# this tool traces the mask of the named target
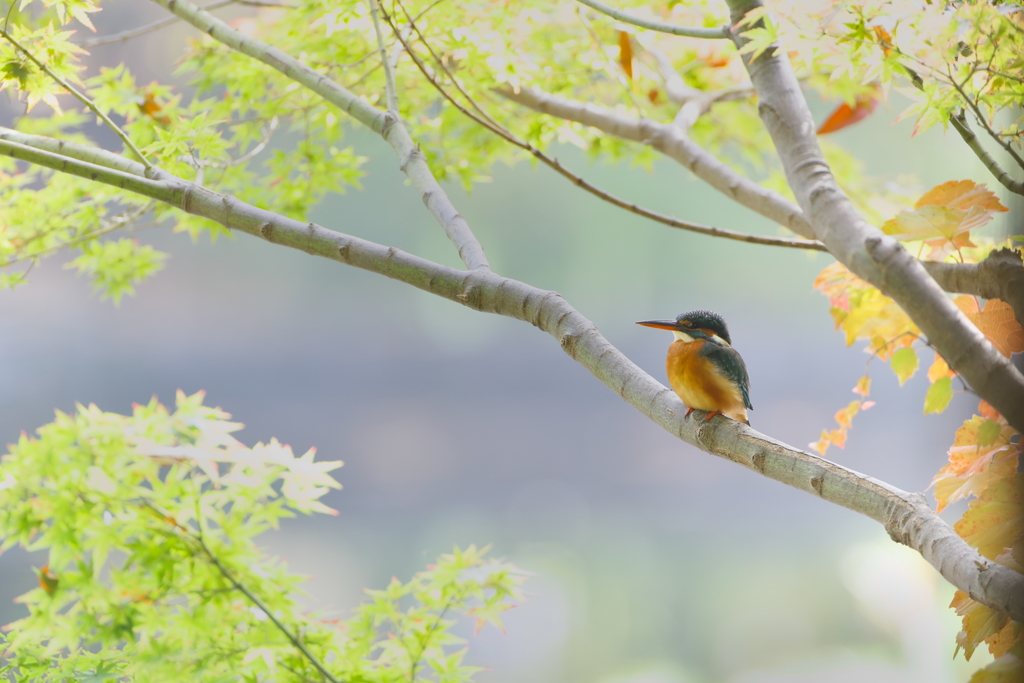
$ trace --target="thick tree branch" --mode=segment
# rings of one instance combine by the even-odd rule
[[[1024,326],[1024,266],[1020,252],[1009,249],[1001,249],[992,252],[986,259],[976,264],[968,264],[924,262],[925,268],[941,287],[948,292],[968,294],[988,299],[1001,299],[1013,308],[1016,319]]]
[[[549,94],[535,88],[524,88],[517,91],[506,89],[496,90],[504,97],[542,113],[587,125],[612,135],[648,145],[682,164],[699,178],[738,203],[786,227],[809,240],[817,239],[814,231],[799,207],[781,196],[740,175],[695,143],[675,126],[655,122],[648,119],[633,119],[587,103],[578,102]]]
[[[181,0],[153,0],[218,41],[271,67],[290,79],[306,87],[382,136],[393,149],[400,163],[400,167],[420,194],[425,204],[458,250],[460,257],[469,269],[490,268],[482,247],[477,240],[464,217],[459,214],[431,172],[424,156],[412,139],[398,116],[392,112],[382,112],[341,86],[278,49],[238,31],[191,3]]]
[[[261,239],[377,273],[476,310],[527,321],[555,338],[566,353],[648,418],[680,439],[703,450],[867,516],[883,524],[891,537],[921,553],[946,579],[978,601],[1024,622],[1024,576],[980,556],[932,511],[921,494],[911,494],[772,439],[731,420],[720,418],[704,423],[705,412],[696,410],[691,418],[685,417],[686,408],[673,391],[658,383],[609,343],[592,323],[555,292],[542,290],[482,269],[463,271],[437,264],[405,252],[269,212],[156,170],[160,180],[141,178],[138,174],[107,168],[123,161],[118,155],[97,149],[90,157],[106,163],[106,167],[55,154],[30,145],[58,146],[59,142],[28,135],[24,144],[0,139],[0,153],[84,177],[103,170],[94,179],[120,187],[124,181],[135,183],[128,189]],[[140,173],[142,165],[131,162]]]
[[[729,39],[729,27],[711,28],[686,27],[640,18],[616,9],[597,0],[576,0],[579,2],[597,11],[621,22],[649,30],[680,36],[707,39]]]
[[[897,242],[866,222],[858,213],[836,182],[818,146],[813,121],[798,83],[783,51],[769,48],[756,58],[744,53],[744,63],[759,97],[759,113],[773,140],[789,182],[799,204],[821,240],[835,257],[852,271],[896,301],[918,326],[950,366],[1019,431],[1024,431],[1024,375],[998,351],[952,302],[919,262]],[[761,6],[760,0],[728,0],[734,25],[738,24],[748,12]],[[742,48],[747,41],[741,36],[734,36],[737,46]]]

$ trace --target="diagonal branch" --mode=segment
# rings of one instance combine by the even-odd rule
[[[388,112],[393,113],[396,117],[400,117],[397,90],[395,80],[395,65],[388,54],[380,24],[380,17],[381,9],[378,0],[368,0],[371,15],[379,51],[385,74],[386,101]],[[397,63],[397,55],[399,54],[396,49],[395,63]]]
[[[963,112],[958,115],[950,113],[949,120],[953,127],[982,163],[1003,186],[1012,192],[1024,196],[1024,182],[1013,179],[1000,165],[983,146],[980,140],[970,127]]]
[[[460,257],[469,269],[491,269],[481,246],[464,217],[460,215],[433,175],[422,152],[412,140],[405,126],[395,112],[382,112],[341,86],[275,47],[240,32],[186,0],[152,0],[218,41],[271,67],[290,79],[313,91],[383,137],[393,149],[400,162],[400,168],[420,194],[425,204],[458,250]]]
[[[746,426],[724,418],[704,422],[706,413],[697,410],[692,418],[685,417],[686,407],[672,391],[650,377],[604,338],[593,324],[557,294],[482,269],[462,271],[435,263],[398,250],[269,212],[163,173],[159,182],[73,159],[14,142],[0,141],[0,153],[88,178],[99,169],[111,175],[96,175],[97,181],[115,185],[125,177],[136,183],[132,190],[227,227],[281,245],[377,273],[473,309],[526,321],[555,338],[567,354],[590,371],[594,376],[655,423],[687,443],[771,478],[862,514],[881,523],[893,539],[916,550],[950,582],[976,600],[1024,622],[1024,576],[981,556],[952,530],[928,505],[922,495],[906,492],[760,434]],[[106,157],[110,164],[118,163],[119,156],[96,149],[97,160]]]
[[[496,91],[508,99],[545,114],[584,124],[621,138],[646,144],[677,161],[710,185],[738,203],[786,227],[805,238],[813,240],[817,235],[799,207],[781,196],[740,175],[695,143],[675,126],[655,122],[648,119],[633,119],[587,103],[578,102],[546,93],[536,88],[524,88],[517,91],[503,89]]]
[[[875,286],[899,304],[953,369],[1018,430],[1024,432],[1024,375],[1002,355],[950,300],[920,262],[891,237],[885,235],[862,218],[838,185],[818,146],[813,120],[802,92],[783,51],[773,46],[754,58],[748,53],[743,54],[744,63],[760,100],[759,113],[775,145],[791,188],[818,236],[836,258],[861,278]],[[760,0],[728,0],[734,26],[750,11],[762,7]],[[747,40],[740,34],[733,37],[741,51]]]
[[[149,160],[138,148],[124,131],[110,119],[108,115],[93,103],[89,97],[75,88],[49,68],[46,64],[37,59],[30,51],[19,43],[4,29],[0,29],[0,35],[11,44],[50,78],[81,102],[106,124],[141,161],[148,168],[154,166]]]
[[[816,241],[758,236],[698,224],[680,220],[624,200],[597,187],[580,176],[566,169],[559,161],[519,138],[488,115],[462,87],[454,76],[447,69],[416,26],[415,21],[402,7],[411,26],[436,62],[449,78],[459,92],[479,114],[470,111],[457,100],[440,84],[435,76],[418,57],[391,19],[385,14],[386,19],[413,62],[432,86],[463,114],[481,126],[516,146],[528,152],[582,189],[609,203],[641,216],[669,226],[700,234],[756,244],[821,251],[825,251],[824,245]]]
[[[576,0],[579,2],[607,16],[627,24],[654,31],[686,37],[709,39],[726,39],[730,38],[728,27],[710,28],[685,27],[641,18],[616,9],[597,0]]]

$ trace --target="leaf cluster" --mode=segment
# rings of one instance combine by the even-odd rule
[[[298,602],[303,579],[260,553],[254,539],[297,512],[334,512],[319,500],[331,488],[341,487],[329,473],[342,463],[315,460],[313,450],[298,458],[276,441],[247,448],[230,435],[241,427],[218,409],[203,406],[202,395],[179,395],[174,413],[155,401],[124,416],[82,406],[73,414],[60,413],[33,438],[24,434],[0,463],[0,549],[17,545],[46,553],[46,563],[38,569],[40,586],[19,597],[29,615],[7,626],[0,644],[0,674],[24,681],[102,680],[195,681],[321,680],[320,665],[341,681],[411,681],[417,676],[452,682],[468,680],[476,669],[462,665],[465,648],[451,630],[459,615],[473,615],[479,624],[501,624],[500,613],[517,603],[525,574],[473,547],[447,555],[406,584],[395,579],[385,590],[371,592],[352,618],[340,620],[305,613]]]
[[[1018,433],[984,400],[976,414],[957,431],[947,462],[932,480],[938,512],[954,501],[972,497],[969,508],[953,529],[983,556],[1024,574],[1024,476],[1018,472],[1021,449]],[[909,209],[903,210],[883,225],[883,231],[906,243],[918,245],[918,254],[933,259],[976,264],[995,247],[989,242],[979,247],[972,242],[971,231],[987,223],[994,213],[1007,210],[985,186],[964,180],[944,183],[927,192]],[[925,343],[919,331],[897,305],[837,262],[822,270],[814,286],[829,298],[835,328],[844,330],[848,344],[867,339],[868,364],[875,358],[888,360],[901,385],[916,373],[920,362],[915,347]],[[965,592],[957,591],[950,606],[963,618],[963,630],[957,635],[957,653],[962,647],[968,660],[980,643],[987,643],[997,662],[975,673],[972,683],[1012,680],[1024,672],[1024,626],[1005,615],[971,599]],[[962,295],[952,300],[1005,357],[1024,351],[1024,332],[1008,303],[994,298],[982,304],[974,297]],[[824,431],[812,447],[823,455],[830,446],[844,447],[854,416],[875,404],[868,400],[872,380],[866,369],[853,391],[861,397],[836,413],[837,428]],[[925,399],[924,413],[943,413],[953,397],[952,381],[957,375],[937,352],[927,375],[931,385]]]

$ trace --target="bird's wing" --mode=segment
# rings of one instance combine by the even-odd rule
[[[753,410],[749,397],[749,380],[746,368],[741,356],[735,349],[713,342],[705,342],[698,354],[709,359],[726,378],[740,389],[745,407]]]

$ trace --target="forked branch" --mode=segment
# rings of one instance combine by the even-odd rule
[[[453,85],[475,111],[470,110],[456,99],[439,81],[437,75],[426,66],[390,17],[385,16],[393,32],[417,67],[430,84],[458,110],[479,125],[530,154],[582,189],[607,202],[648,219],[690,232],[755,244],[812,250],[825,251],[824,246],[818,241],[759,236],[693,223],[662,214],[622,199],[597,187],[582,177],[568,170],[558,160],[519,138],[491,117],[461,86],[434,51],[416,26],[415,19],[405,12],[411,28],[418,36],[437,64],[446,74]]]
[[[508,99],[539,112],[563,119],[578,122],[624,139],[646,144],[683,165],[699,178],[738,203],[786,227],[809,240],[815,240],[814,230],[799,207],[781,196],[740,175],[694,142],[675,126],[644,119],[630,118],[591,104],[579,102],[546,93],[536,88],[523,88],[517,91],[506,88],[496,91]]]
[[[489,269],[490,265],[481,246],[464,217],[457,211],[431,171],[422,152],[412,140],[405,126],[395,112],[382,112],[335,82],[282,51],[232,28],[219,19],[184,0],[153,0],[218,41],[271,67],[290,79],[316,93],[384,138],[392,148],[399,160],[400,167],[420,194],[426,206],[458,249],[460,257],[469,269]]]
[[[970,320],[955,306],[921,264],[896,241],[865,221],[838,185],[818,146],[813,121],[805,99],[783,50],[773,46],[752,59],[749,53],[743,53],[744,64],[759,97],[759,113],[774,143],[794,195],[817,234],[835,257],[857,275],[876,287],[899,304],[953,369],[957,371],[973,389],[999,412],[1019,431],[1024,431],[1024,375],[994,347]],[[734,25],[738,25],[747,13],[762,6],[760,0],[728,0]],[[747,40],[741,35],[735,35],[734,40],[741,51]]]

